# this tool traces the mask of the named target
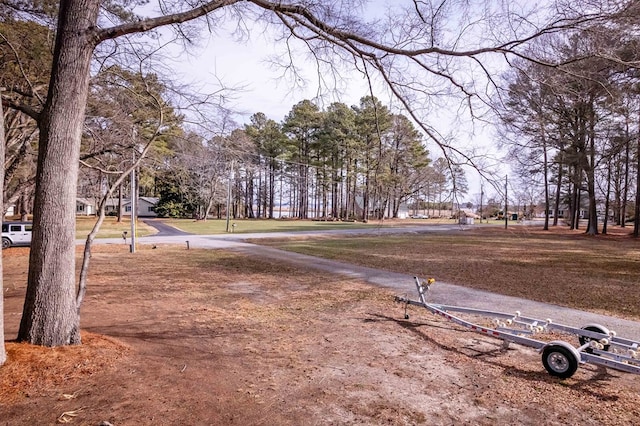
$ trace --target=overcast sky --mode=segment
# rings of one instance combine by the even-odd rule
[[[311,99],[321,108],[326,108],[330,103],[338,101],[350,105],[357,105],[362,96],[368,95],[369,85],[361,74],[354,70],[343,70],[339,86],[332,91],[320,87],[314,63],[306,59],[302,50],[293,58],[305,80],[304,88],[297,85],[290,79],[282,78],[282,69],[274,68],[269,62],[270,57],[283,53],[283,45],[274,43],[268,36],[257,31],[251,33],[248,40],[236,41],[230,34],[232,28],[221,28],[212,36],[204,30],[203,39],[196,47],[190,47],[187,53],[179,47],[172,47],[174,62],[169,66],[176,71],[175,77],[190,83],[206,92],[217,89],[221,84],[236,89],[229,92],[227,108],[237,111],[236,120],[239,124],[247,123],[252,114],[260,112],[280,123],[295,104],[305,99]],[[438,130],[443,134],[453,131],[461,132],[460,143],[467,145],[485,146],[479,150],[492,149],[492,129],[479,123],[473,128],[474,136],[471,128],[465,132],[464,126],[468,126],[469,117],[458,117],[459,111],[449,111],[438,109],[431,114],[430,120],[438,124]],[[400,112],[398,102],[394,103],[383,86],[374,84],[374,94],[395,113]],[[475,201],[475,194],[480,192],[479,178],[475,171],[466,169],[470,190],[465,200]],[[442,154],[433,142],[427,141],[427,146],[434,158]],[[322,98],[316,98],[321,93]]]
[[[231,89],[231,107],[238,112],[238,121],[244,124],[253,113],[262,112],[279,123],[295,104],[305,99],[311,99],[321,108],[325,108],[332,102],[342,102],[350,106],[359,103],[359,99],[369,93],[368,84],[361,74],[353,70],[345,70],[338,85],[327,88],[320,85],[314,63],[305,58],[303,51],[293,60],[303,78],[295,82],[289,77],[283,75],[283,69],[270,64],[272,56],[283,53],[282,46],[266,40],[258,35],[246,41],[236,41],[225,33],[213,36],[199,47],[190,49],[189,53],[181,52],[176,58],[175,68],[188,81],[204,84],[210,89],[215,88],[222,84]],[[379,88],[374,93],[384,102],[388,102],[388,95]]]
[[[312,99],[321,108],[325,108],[332,102],[342,102],[350,106],[358,104],[361,97],[368,95],[369,85],[362,75],[354,71],[345,75],[345,87],[336,92],[322,91],[322,99],[317,99],[319,92],[319,86],[313,66],[304,63],[304,58],[297,60],[307,81],[305,88],[296,87],[288,80],[282,78],[280,70],[273,69],[268,62],[268,57],[275,52],[275,47],[261,40],[250,40],[245,43],[239,43],[228,37],[216,36],[205,45],[187,54],[180,54],[176,64],[176,69],[188,81],[211,88],[219,87],[219,81],[229,88],[240,88],[232,92],[232,98],[228,107],[238,112],[236,119],[240,124],[247,123],[252,114],[262,112],[277,122],[282,122],[295,104],[305,99]],[[477,173],[471,169],[467,169],[467,177],[470,189],[469,194],[463,199],[475,202],[476,194],[480,192],[480,184]],[[491,130],[477,123],[476,136],[468,135],[470,144],[482,145],[489,143]],[[398,103],[393,104],[388,94],[382,86],[374,89],[374,94],[385,104],[398,112]],[[450,126],[461,125],[443,111],[439,119],[440,131],[449,132],[448,125],[441,125],[451,119]],[[427,141],[427,145],[434,158],[442,154],[433,142]],[[491,191],[488,187],[484,191]]]

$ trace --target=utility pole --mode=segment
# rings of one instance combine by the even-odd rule
[[[231,232],[230,227],[230,220],[231,198],[231,185],[234,173],[234,162],[232,159],[230,166],[230,168],[227,189],[227,194],[226,217],[226,231],[227,233]]]
[[[136,178],[135,167],[133,167],[131,173],[131,204],[130,202],[131,210],[131,239],[130,252],[135,254],[136,248],[136,216],[137,202],[136,198],[137,193],[136,188]],[[133,152],[133,164],[135,164],[135,149]]]
[[[483,197],[484,193],[483,188],[483,184],[481,180],[481,185],[480,204],[480,223],[482,223],[483,215]]]
[[[508,175],[505,175],[505,211],[504,209],[505,216],[504,214],[505,222],[505,229],[507,229],[508,225]]]

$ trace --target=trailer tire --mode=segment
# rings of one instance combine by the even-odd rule
[[[608,335],[610,334],[608,329],[598,324],[590,324],[581,328],[583,330],[590,331]],[[591,341],[596,339],[590,337],[584,336],[579,336],[579,341],[581,346]],[[603,350],[608,351],[611,345],[608,344],[603,344]],[[584,350],[588,353],[593,353],[593,348],[589,347]]]
[[[563,342],[552,342],[544,348],[542,355],[542,364],[550,375],[561,378],[570,378],[577,370],[579,362],[579,357],[575,349],[569,345]]]

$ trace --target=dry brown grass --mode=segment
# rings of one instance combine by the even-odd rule
[[[462,232],[374,237],[320,238],[291,241],[257,241],[292,251],[344,261],[364,266],[426,277],[435,277],[437,280],[498,293],[634,319],[640,319],[640,242],[630,237],[627,230],[618,229],[609,236],[588,237],[581,231],[570,231],[564,228],[549,231],[513,226],[506,230],[500,227],[478,228]]]
[[[223,250],[186,250],[182,247],[141,247],[135,255],[129,254],[126,245],[95,247],[87,295],[82,316],[84,345],[62,348],[42,348],[8,341],[9,361],[0,370],[0,419],[10,425],[67,423],[93,425],[106,421],[116,425],[233,424],[377,424],[396,425],[419,424],[550,424],[632,424],[640,415],[640,394],[636,377],[587,365],[570,379],[559,380],[546,374],[535,351],[514,347],[506,352],[496,340],[454,327],[447,321],[414,309],[410,320],[404,320],[402,307],[394,303],[390,291],[352,279]],[[15,335],[24,294],[28,248],[5,251],[5,302],[8,336]]]
[[[0,376],[0,400],[5,405],[27,397],[29,398],[41,395],[45,395],[65,382],[71,380],[83,380],[95,374],[107,371],[120,361],[128,353],[128,347],[114,339],[108,337],[87,332],[82,332],[82,338],[84,345],[51,348],[31,345],[26,343],[7,342],[6,347],[8,362],[2,369]],[[57,397],[72,399],[73,395],[62,394]]]

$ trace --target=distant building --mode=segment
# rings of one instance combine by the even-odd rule
[[[105,214],[108,215],[113,216],[117,216],[119,207],[119,199],[117,198],[108,198],[105,204]],[[124,203],[124,198],[123,201]]]
[[[13,204],[5,208],[8,210],[6,210],[5,217],[11,217],[15,215],[16,208],[15,204]]]
[[[76,198],[76,216],[90,216],[95,215],[97,211],[96,207],[96,203],[92,200],[84,198]]]
[[[155,207],[160,199],[156,197],[139,197],[136,210],[138,217],[157,217]],[[98,212],[97,203],[92,200],[84,198],[76,198],[76,216],[95,216]],[[105,204],[105,215],[117,215],[118,211],[118,204],[119,200],[116,198],[110,198]],[[123,216],[131,216],[131,201],[128,199],[123,199]]]
[[[136,206],[136,213],[137,217],[157,217],[157,213],[155,212],[155,208],[159,201],[159,197],[139,197]],[[124,208],[123,215],[126,216],[131,216],[131,200],[125,200],[123,204]]]

